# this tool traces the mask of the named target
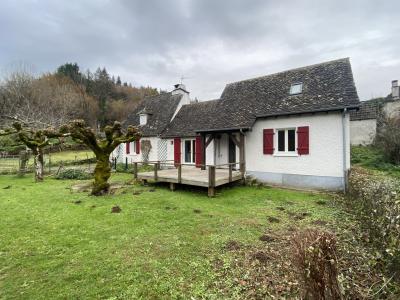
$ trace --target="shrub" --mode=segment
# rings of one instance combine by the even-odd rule
[[[387,160],[392,163],[399,165],[400,163],[400,117],[383,117],[379,119],[378,129],[375,140],[376,144],[383,152]]]
[[[400,267],[400,181],[390,177],[374,174],[361,168],[353,168],[350,173],[349,180],[349,193],[348,202],[356,216],[360,219],[362,228],[366,231],[369,240],[378,250],[384,264],[388,269],[397,271],[395,274],[398,278]]]
[[[338,279],[338,273],[336,256],[336,239],[334,235],[330,233],[313,229],[307,229],[298,233],[294,236],[292,244],[293,258],[293,262],[299,276],[300,287],[303,299],[319,300],[320,299],[342,299]]]
[[[68,169],[70,170],[66,170],[62,171],[56,175],[55,179],[67,179],[84,180],[91,179],[92,177],[92,175],[84,171],[77,169]]]

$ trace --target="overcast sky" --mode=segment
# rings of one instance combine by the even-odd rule
[[[105,66],[110,73],[121,75],[123,81],[129,81],[136,85],[147,85],[168,90],[184,76],[188,78],[184,80],[192,96],[204,100],[218,98],[227,83],[343,57],[350,57],[357,88],[361,100],[389,94],[392,79],[400,79],[400,22],[398,1],[337,0],[329,1],[318,0],[314,1],[220,0],[70,0],[66,1],[46,0],[39,1],[11,0],[1,0],[0,5],[0,68],[5,71],[22,62],[33,66],[36,72],[52,71],[65,62],[77,62],[83,70],[89,68],[94,71],[98,66]]]

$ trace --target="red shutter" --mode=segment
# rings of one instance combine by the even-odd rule
[[[263,132],[263,153],[266,154],[273,154],[274,152],[274,130],[272,129],[264,129]]]
[[[202,158],[202,141],[201,137],[196,137],[195,146],[195,161],[196,167],[201,167],[202,163],[203,165]]]
[[[297,150],[299,155],[308,155],[309,153],[309,126],[304,126],[302,127],[298,127],[297,130],[298,147]]]
[[[174,141],[174,162],[177,164],[181,163],[181,139],[179,138],[175,138]]]
[[[128,143],[130,142],[126,143],[126,154],[130,154],[130,143]]]
[[[140,140],[139,139],[135,141],[136,145],[135,144],[136,150],[136,154],[140,154]]]

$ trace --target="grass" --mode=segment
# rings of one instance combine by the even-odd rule
[[[323,220],[332,225],[340,219],[343,213],[329,204],[332,200],[329,195],[294,191],[274,188],[238,187],[222,189],[214,199],[207,198],[205,191],[184,189],[172,193],[164,186],[149,186],[131,185],[120,193],[103,197],[93,197],[83,193],[71,193],[69,188],[73,182],[48,178],[42,183],[34,183],[31,177],[0,176],[0,266],[0,299],[93,299],[147,299],[206,298],[210,299],[231,298],[243,298],[240,285],[235,285],[234,274],[220,275],[236,257],[223,247],[232,240],[246,247],[264,247],[259,238],[265,231],[279,232],[293,226],[304,227],[316,220]],[[127,174],[116,174],[111,178],[115,182],[128,182],[131,177]],[[116,204],[122,209],[121,213],[113,214],[110,209]],[[216,259],[228,264],[221,268],[214,267]],[[306,218],[294,219],[293,215],[305,213]],[[271,217],[277,218],[278,222],[272,221]]]
[[[70,164],[76,161],[86,160],[94,157],[94,153],[89,150],[78,150],[76,151],[70,151],[56,152],[44,155],[45,169],[48,167],[50,160],[52,168],[58,166],[62,163],[66,164]],[[0,158],[0,173],[16,172],[19,167],[19,159],[17,156],[14,158]],[[33,168],[33,162],[34,158],[31,156],[28,162],[28,167]]]
[[[371,170],[381,172],[388,175],[398,178],[400,178],[400,166],[387,162],[382,152],[378,149],[372,146],[351,146],[351,161],[352,165],[358,165]]]

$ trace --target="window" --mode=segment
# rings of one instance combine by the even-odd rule
[[[148,116],[147,114],[141,114],[139,115],[140,121],[140,125],[145,125],[147,124]]]
[[[296,134],[295,129],[278,129],[277,131],[277,135],[278,153],[295,153],[296,149]]]
[[[297,84],[292,84],[290,88],[290,95],[294,95],[302,93],[302,89],[303,85],[302,83],[295,83]]]
[[[184,143],[184,157],[185,163],[195,163],[195,140],[191,140],[185,140]]]

